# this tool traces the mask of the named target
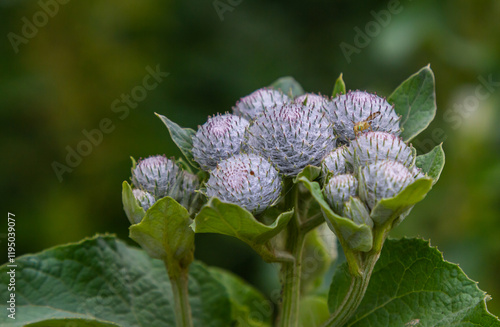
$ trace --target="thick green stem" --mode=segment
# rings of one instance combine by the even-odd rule
[[[176,323],[176,327],[193,327],[191,309],[189,301],[188,286],[188,272],[186,268],[185,270],[181,270],[177,273],[169,274],[172,289],[174,298],[174,308]]]
[[[292,327],[298,325],[298,319],[300,295],[301,269],[301,263],[302,251],[304,243],[304,235],[299,230],[296,220],[289,222],[287,234],[286,250],[294,257],[294,261],[282,264],[281,274],[282,286],[282,295],[283,299],[280,317],[279,326],[284,327]]]
[[[290,190],[285,199],[285,205],[288,210],[291,206],[295,208],[295,212],[287,227],[286,243],[285,250],[295,259],[291,262],[286,262],[282,264],[281,272],[282,290],[282,301],[279,319],[278,326],[283,327],[291,327],[298,326],[300,294],[301,270],[302,251],[304,246],[304,239],[305,233],[300,228],[300,220],[298,216],[298,187],[290,180],[285,180],[286,189]]]
[[[348,321],[358,308],[364,296],[370,280],[373,269],[380,255],[380,252],[369,252],[363,264],[363,268],[361,272],[361,275],[357,276],[352,275],[349,289],[344,300],[330,318],[323,326],[326,327],[332,327],[343,326]]]

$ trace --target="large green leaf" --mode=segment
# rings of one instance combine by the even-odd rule
[[[237,276],[221,269],[211,267],[213,268],[209,268],[211,275],[224,285],[230,297],[232,305],[233,319],[236,323],[235,327],[269,327],[272,323],[272,315],[273,309],[269,301],[256,289]]]
[[[311,193],[313,197],[320,206],[325,216],[328,225],[337,235],[340,239],[345,241],[349,248],[353,250],[367,252],[372,248],[373,238],[371,228],[365,224],[357,224],[350,219],[340,216],[333,211],[325,200],[318,183],[309,181],[306,177],[302,177],[298,179]]]
[[[403,82],[388,98],[389,103],[394,104],[397,113],[402,116],[400,124],[403,129],[401,136],[405,141],[409,141],[421,132],[426,129],[435,116],[436,112],[435,85],[435,78],[430,66],[426,66]]]
[[[192,138],[197,133],[193,129],[187,128],[182,128],[177,124],[173,122],[166,117],[160,114],[155,113],[162,121],[165,125],[169,131],[171,137],[174,142],[186,158],[188,162],[194,167],[199,168],[199,164],[195,161],[194,162],[192,151],[193,146],[193,142]]]
[[[5,313],[0,316],[0,326],[11,327],[28,325],[44,327],[55,326],[112,326],[135,327],[143,326],[160,327],[175,326],[175,317],[172,291],[165,267],[162,261],[152,259],[143,251],[129,246],[112,236],[98,236],[77,243],[56,247],[37,254],[19,257],[16,261],[16,320],[10,319]],[[195,262],[190,266],[189,277],[189,292],[195,326],[225,327],[231,325],[231,316],[230,301],[224,286],[212,276],[204,266]],[[0,267],[0,284],[5,285],[9,284],[8,266],[4,265]],[[0,292],[1,299],[7,299],[10,293],[6,287],[1,287]]]
[[[459,326],[500,326],[500,321],[488,312],[485,303],[487,295],[477,287],[476,283],[468,278],[465,274],[457,265],[444,261],[441,253],[435,248],[430,247],[427,241],[416,239],[403,239],[401,240],[387,240],[379,260],[375,267],[365,296],[355,314],[345,326],[367,327],[404,326],[440,327]],[[331,312],[339,305],[350,279],[349,272],[345,263],[335,273],[329,296],[329,307]]]
[[[292,77],[290,76],[285,76],[287,77],[282,77],[273,82],[270,86],[275,89],[280,90],[292,98],[299,96],[303,94],[304,94],[304,90],[300,84]]]
[[[429,178],[420,178],[409,185],[394,197],[380,200],[371,211],[371,217],[376,224],[383,225],[387,222],[395,221],[406,211],[425,198],[425,197],[432,187],[433,180]]]
[[[339,77],[337,79],[334,85],[332,96],[335,97],[346,93],[346,87],[344,82],[342,72]]]
[[[415,165],[419,168],[430,177],[433,178],[435,184],[439,178],[443,169],[445,162],[445,155],[441,144],[440,144],[426,154],[417,156],[416,160]]]
[[[139,224],[131,225],[129,229],[131,238],[141,245],[141,246],[151,257],[164,260],[174,268],[173,264],[185,268],[194,260],[194,233],[190,226],[192,221],[187,210],[175,200],[169,197],[166,197],[159,200],[147,211],[145,216]]]
[[[140,222],[146,214],[143,208],[138,204],[136,199],[133,194],[132,189],[128,182],[124,181],[122,185],[122,201],[124,210],[131,224],[136,224]]]
[[[293,211],[283,213],[277,218],[273,224],[268,226],[256,220],[250,212],[235,204],[223,202],[216,198],[211,198],[207,204],[205,204],[195,218],[194,229],[196,233],[216,233],[236,237],[249,245],[267,261],[275,261],[275,254],[270,251],[267,245],[268,241],[283,230],[293,215]]]

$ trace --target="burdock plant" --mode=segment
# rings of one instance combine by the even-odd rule
[[[445,158],[441,144],[425,154],[418,154],[410,142],[431,123],[436,111],[433,72],[425,67],[405,81],[387,98],[368,91],[346,91],[342,76],[337,79],[331,98],[307,92],[292,78],[283,78],[236,101],[231,113],[215,114],[195,130],[181,127],[159,114],[184,158],[155,155],[132,161],[131,176],[122,185],[123,208],[130,222],[129,235],[143,250],[129,246],[108,234],[15,259],[15,268],[6,263],[0,270],[4,285],[14,282],[16,295],[3,286],[0,296],[7,300],[9,313],[0,316],[0,326],[141,326],[216,327],[443,326],[500,326],[499,320],[488,312],[485,303],[488,296],[455,265],[445,261],[440,252],[421,239],[389,239],[390,231],[410,217],[411,209],[425,198],[440,176]],[[209,267],[194,259],[195,237],[199,233],[214,233],[234,237],[244,242],[267,262],[279,267],[280,290],[272,292],[272,303],[256,289],[240,278],[220,268]],[[333,275],[328,273],[333,263],[335,267]],[[269,269],[264,278],[273,278]],[[336,256],[338,247],[344,254]]]
[[[337,81],[331,98],[312,93],[305,93],[294,79],[284,78],[237,101],[232,112],[211,117],[195,131],[181,127],[159,114],[185,158],[175,161],[164,156],[155,156],[133,163],[131,185],[125,182],[123,186],[124,207],[131,223],[130,236],[142,246],[149,255],[164,262],[172,288],[177,326],[417,326],[445,326],[498,321],[485,310],[485,296],[457,267],[444,261],[439,253],[425,242],[417,239],[388,240],[389,232],[406,218],[414,206],[424,198],[438,180],[444,164],[444,153],[440,144],[428,153],[419,155],[409,142],[430,124],[436,111],[433,72],[426,66],[406,81],[386,98],[367,91],[346,91],[341,76]],[[194,300],[198,293],[189,282],[196,233],[216,233],[235,237],[246,243],[268,262],[280,264],[281,290],[276,312],[256,307],[252,301],[263,301],[257,291],[219,270],[210,273],[223,283],[231,304],[224,308],[226,320],[202,306]],[[323,241],[327,234],[336,236],[346,260],[336,268],[328,294],[320,289],[336,245]],[[315,265],[314,273],[308,270],[312,261]],[[316,313],[313,317],[303,313],[311,311]]]

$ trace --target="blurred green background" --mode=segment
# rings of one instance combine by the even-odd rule
[[[0,107],[2,141],[1,185],[3,216],[0,232],[5,233],[7,212],[15,213],[17,220],[17,254],[36,252],[54,245],[77,241],[87,236],[108,232],[127,240],[128,224],[121,205],[121,182],[130,176],[130,155],[137,158],[155,154],[180,155],[154,111],[163,114],[182,125],[195,128],[211,114],[228,111],[238,99],[284,75],[294,76],[307,91],[330,94],[335,79],[342,71],[348,88],[367,90],[386,96],[407,77],[429,63],[436,74],[438,112],[429,129],[414,141],[421,154],[443,141],[448,159],[442,177],[431,193],[393,233],[394,238],[405,235],[423,237],[444,252],[445,259],[457,263],[494,298],[488,305],[493,313],[500,314],[500,120],[500,86],[496,85],[480,100],[473,95],[482,78],[500,82],[500,1],[433,0],[402,1],[386,26],[370,31],[373,36],[346,59],[340,47],[343,41],[353,46],[357,28],[364,30],[375,19],[373,14],[389,8],[389,1],[211,1],[155,1],[151,0],[65,1],[53,16],[44,20],[41,3],[54,3],[50,0],[34,1],[1,0],[0,8]],[[275,277],[276,267],[269,268],[244,245],[232,239],[211,235],[198,235],[197,256],[205,262],[231,269],[268,292],[272,283],[264,284],[261,278]],[[109,118],[114,126],[71,173],[65,173],[60,182],[52,167],[53,162],[65,163],[69,147],[75,150],[85,137],[81,131],[96,129],[103,118]],[[124,120],[112,109],[113,102],[139,85],[147,74],[146,67],[157,67],[170,74],[135,107]],[[2,262],[6,260],[6,240],[1,238]],[[25,27],[26,21],[40,25],[35,31]]]

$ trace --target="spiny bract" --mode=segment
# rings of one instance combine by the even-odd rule
[[[138,162],[135,168],[132,172],[132,179],[135,186],[151,193],[157,199],[173,194],[177,194],[179,186],[178,176],[180,168],[175,163],[175,162],[161,155],[149,157]]]
[[[378,131],[382,131],[392,133],[398,135],[400,134],[399,118],[394,109],[385,99],[373,94],[361,91],[350,91],[346,94],[340,95],[334,98],[330,103],[327,109],[332,118],[335,123],[335,129],[340,140],[345,143],[355,138],[355,133],[354,128],[357,123],[366,123],[362,130],[366,126],[369,130]]]
[[[180,184],[179,191],[178,195],[174,197],[178,202],[186,208],[189,209],[193,206],[193,202],[194,202],[197,195],[195,191],[199,187],[200,183],[197,175],[195,175],[186,171],[182,171],[179,177],[181,179]]]
[[[297,174],[308,165],[318,166],[322,160],[335,146],[335,138],[332,123],[326,116],[318,110],[295,104],[284,104],[264,112],[250,125],[248,132],[248,144],[251,149],[265,157],[269,158],[278,168],[281,174],[292,176]]]
[[[269,88],[263,88],[255,91],[249,95],[244,97],[240,99],[232,109],[234,114],[242,117],[250,121],[255,118],[263,112],[275,106],[280,105],[287,103],[291,101],[285,94],[277,90]]]
[[[415,180],[414,175],[406,166],[399,162],[387,160],[371,164],[361,169],[359,180],[360,185],[359,190],[361,200],[362,198],[371,210],[381,199],[394,197]]]
[[[155,203],[155,199],[153,195],[148,192],[144,191],[140,189],[133,189],[133,194],[135,198],[141,207],[146,211]]]
[[[353,197],[356,196],[358,187],[358,181],[353,175],[349,174],[342,174],[330,178],[324,189],[324,194],[327,201],[330,205],[337,213],[342,214],[344,202],[348,201],[351,196]]]
[[[337,148],[331,152],[325,157],[321,163],[322,173],[325,177],[329,174],[335,175],[344,174],[347,172],[350,172],[350,167],[346,166],[347,162],[346,163],[347,146],[343,146],[338,148]]]
[[[271,205],[279,198],[281,191],[281,180],[277,170],[264,158],[255,154],[238,154],[219,163],[215,169],[210,172],[210,177],[206,185],[206,195],[209,197],[216,197],[224,201],[236,204],[254,213],[259,213],[263,211]]]
[[[192,152],[195,161],[199,163],[202,169],[208,171],[215,168],[220,161],[240,152],[246,127],[250,124],[246,119],[230,114],[217,115],[208,119],[206,123],[199,127],[193,139],[193,147]]]
[[[379,161],[388,160],[398,161],[408,167],[413,166],[415,159],[415,154],[412,150],[411,146],[406,145],[401,138],[393,134],[382,132],[366,132],[359,135],[351,143],[348,148],[349,156],[352,160],[355,171],[359,168]]]
[[[321,95],[316,94],[312,93],[307,93],[300,96],[295,99],[295,103],[299,105],[304,105],[308,107],[309,108],[314,108],[318,110],[323,112],[326,111],[326,108],[329,102],[328,98]]]

